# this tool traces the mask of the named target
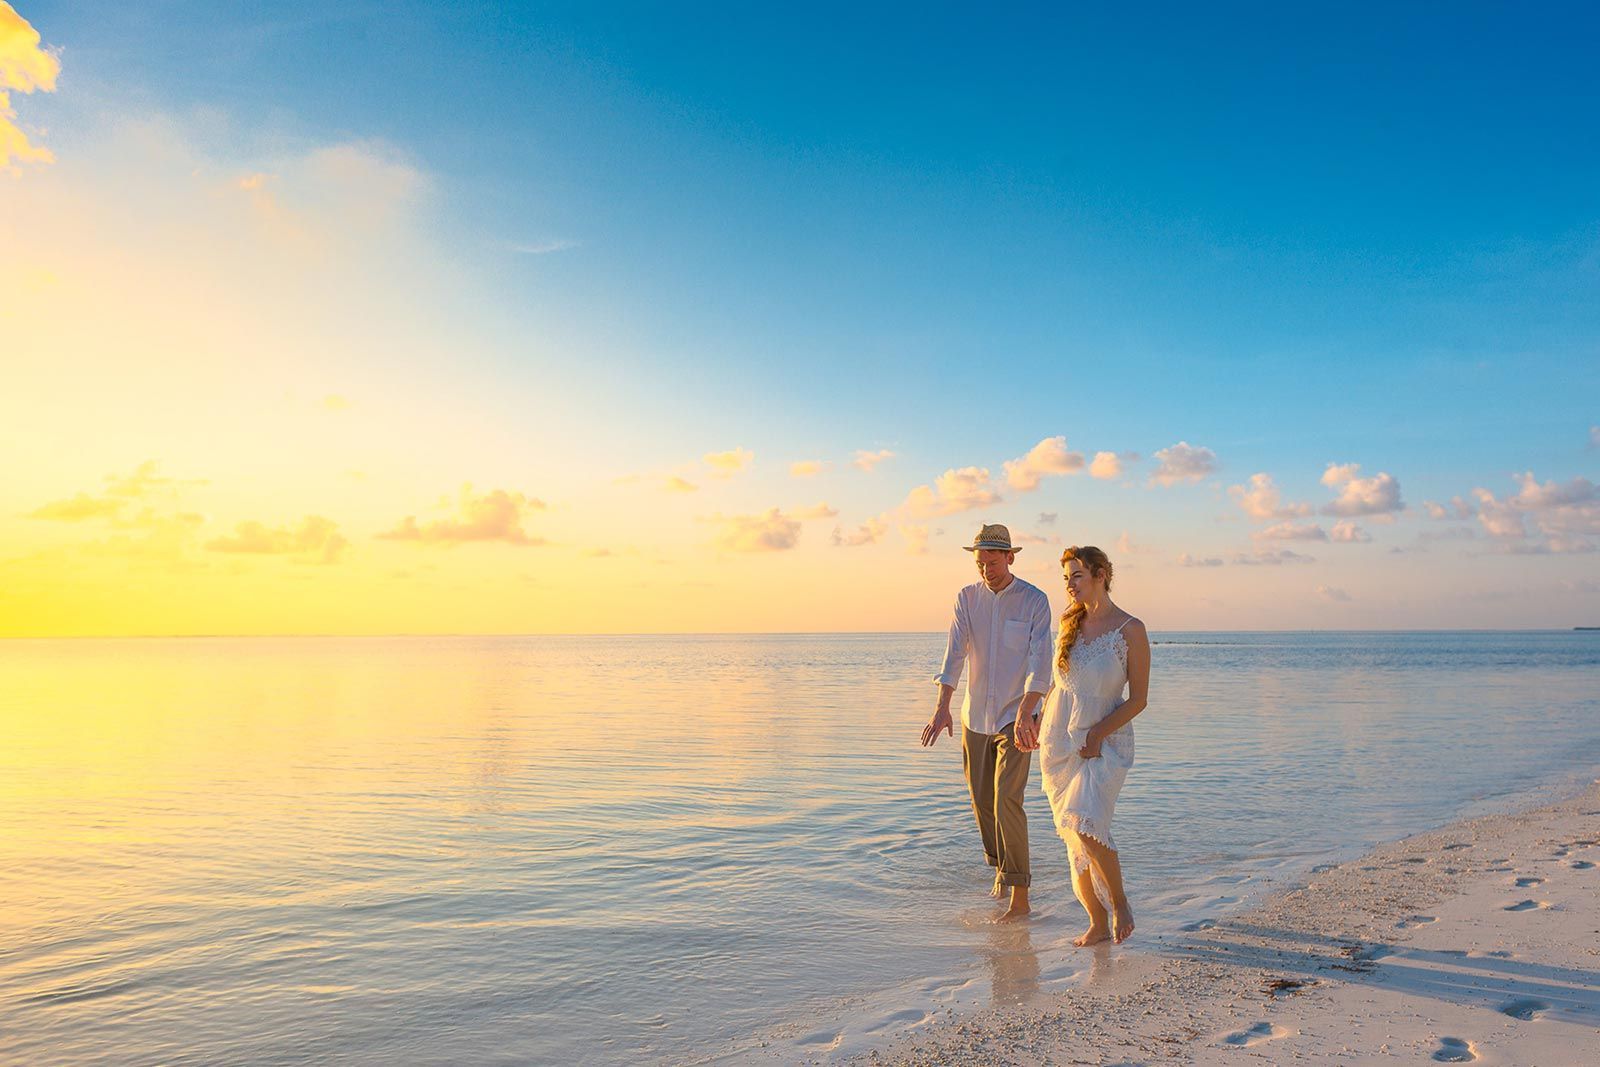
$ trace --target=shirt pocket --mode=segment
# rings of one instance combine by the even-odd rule
[[[1020,652],[1026,651],[1029,641],[1029,623],[1025,620],[1008,620],[1003,623],[1002,638],[1002,645],[1009,650]]]

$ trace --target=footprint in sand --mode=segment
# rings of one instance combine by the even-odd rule
[[[1236,1046],[1249,1047],[1268,1041],[1289,1036],[1293,1031],[1262,1021],[1244,1030],[1234,1032],[1221,1038],[1222,1043]]]
[[[1471,1042],[1451,1037],[1440,1038],[1440,1048],[1433,1053],[1432,1059],[1441,1062],[1469,1062],[1474,1061],[1478,1058],[1474,1047]]]
[[[1444,851],[1451,851],[1468,848],[1471,846],[1465,843],[1452,843],[1444,846]]]
[[[1543,884],[1544,879],[1537,877],[1523,877],[1515,880],[1515,886],[1519,888],[1528,888]]]
[[[1596,866],[1593,862],[1585,860],[1578,860],[1570,863],[1569,865],[1572,869],[1581,870],[1587,870],[1592,869]]]
[[[1542,1013],[1551,1007],[1548,1003],[1532,998],[1522,998],[1507,1002],[1499,1006],[1497,1010],[1506,1015],[1519,1020],[1526,1021],[1535,1019]]]
[[[1514,912],[1521,912],[1525,911],[1550,908],[1549,902],[1535,901],[1530,899],[1521,901],[1511,905],[1505,906],[1503,910]]]

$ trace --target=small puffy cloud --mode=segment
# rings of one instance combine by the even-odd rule
[[[1353,599],[1350,594],[1343,589],[1326,585],[1318,585],[1315,590],[1317,595],[1327,600],[1335,602],[1349,602]]]
[[[1472,504],[1459,496],[1453,496],[1447,506],[1433,501],[1424,501],[1424,508],[1429,518],[1438,521],[1467,520],[1472,518],[1476,513]]]
[[[668,492],[686,493],[698,491],[698,486],[679,476],[673,475],[664,479],[662,487]]]
[[[1059,518],[1058,513],[1040,513],[1037,520],[1037,524],[1045,526],[1054,526]]]
[[[305,517],[298,528],[270,527],[255,521],[240,522],[235,528],[234,534],[210,540],[205,546],[209,550],[226,553],[280,555],[314,558],[323,563],[335,563],[348,545],[348,541],[338,533],[337,524],[324,517],[313,515]]]
[[[350,402],[346,397],[336,394],[328,394],[322,400],[321,404],[324,409],[328,411],[343,411],[348,410],[352,406]]]
[[[1592,425],[1589,430],[1589,446],[1592,448],[1600,448],[1600,425]]]
[[[831,518],[836,518],[839,514],[838,510],[829,506],[825,501],[809,507],[798,509],[792,514],[794,518],[804,521]]]
[[[1321,526],[1313,523],[1300,524],[1289,521],[1284,521],[1255,532],[1252,536],[1259,540],[1327,541],[1328,536]]]
[[[453,545],[470,542],[501,542],[522,546],[534,546],[546,543],[544,539],[530,537],[522,528],[523,521],[532,512],[546,509],[543,502],[520,493],[497,489],[482,495],[475,495],[469,483],[459,493],[456,517],[419,524],[414,516],[407,516],[392,530],[376,535],[381,539],[427,544]]]
[[[1405,505],[1401,499],[1399,482],[1386,471],[1369,478],[1360,477],[1360,464],[1334,464],[1330,463],[1321,478],[1323,484],[1338,491],[1338,498],[1321,509],[1324,514],[1348,517],[1391,515],[1405,509]]]
[[[124,476],[111,475],[106,478],[106,492],[111,495],[126,498],[142,498],[157,490],[169,490],[176,487],[176,481],[158,474],[159,464],[153,460],[142,463],[132,474]]]
[[[727,451],[708,453],[703,457],[704,462],[712,468],[713,476],[719,478],[729,478],[747,468],[753,460],[754,454],[749,450],[739,447]]]
[[[797,519],[787,516],[778,508],[774,507],[759,515],[713,516],[710,521],[720,524],[722,528],[717,537],[717,546],[728,551],[747,553],[793,550],[798,541],[801,525]]]
[[[1266,565],[1271,566],[1291,564],[1309,564],[1315,562],[1315,558],[1286,549],[1276,550],[1259,550],[1250,554],[1239,553],[1234,556],[1233,562],[1238,565]]]
[[[869,519],[855,530],[846,532],[838,528],[833,531],[832,542],[836,547],[860,547],[878,543],[887,532],[889,522],[879,517]]]
[[[124,506],[126,501],[107,497],[93,497],[80,491],[75,497],[46,504],[29,513],[29,518],[73,522],[113,516]]]
[[[896,453],[891,450],[885,449],[875,451],[857,450],[852,461],[852,465],[865,472],[871,472],[879,464],[894,457]]]
[[[908,553],[914,555],[922,555],[928,553],[929,527],[924,524],[914,524],[900,523],[898,529],[906,543]]]
[[[22,163],[51,163],[55,156],[47,149],[33,145],[16,122],[17,117],[10,100],[10,90],[30,94],[36,91],[54,92],[60,68],[59,58],[41,47],[41,35],[5,0],[0,0],[0,172],[18,173]]]
[[[939,476],[932,487],[924,485],[913,489],[906,499],[904,507],[909,515],[915,518],[932,518],[989,506],[1000,502],[1002,498],[994,486],[988,468],[966,467],[947,470]]]
[[[1310,504],[1282,504],[1280,491],[1269,473],[1259,472],[1250,476],[1248,487],[1236,484],[1228,489],[1229,495],[1245,514],[1254,520],[1284,519],[1309,515],[1314,510]]]
[[[1129,555],[1142,553],[1148,550],[1144,547],[1136,544],[1128,532],[1123,530],[1115,543],[1116,551],[1121,555]]]
[[[1005,461],[1004,468],[1008,483],[1014,489],[1025,492],[1035,490],[1044,476],[1073,474],[1085,468],[1084,454],[1067,450],[1065,436],[1056,436],[1042,440],[1023,456],[1016,459]]]
[[[798,478],[808,478],[813,477],[823,472],[827,465],[820,461],[808,460],[806,461],[797,461],[790,464],[789,471],[792,476]]]
[[[1329,533],[1329,537],[1333,542],[1342,543],[1368,543],[1373,539],[1360,525],[1348,520],[1344,520],[1334,524]]]
[[[1207,568],[1224,566],[1224,560],[1215,557],[1199,558],[1186,552],[1180,554],[1177,558],[1177,562],[1180,566],[1189,567],[1202,567]]]
[[[1122,459],[1116,453],[1108,451],[1097,451],[1089,466],[1089,473],[1093,478],[1105,480],[1117,478],[1122,472]]]
[[[1217,457],[1211,449],[1201,446],[1192,446],[1185,441],[1181,441],[1176,444],[1153,453],[1159,464],[1150,479],[1153,484],[1169,486],[1200,481],[1217,469]]]

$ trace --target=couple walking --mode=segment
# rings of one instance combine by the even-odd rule
[[[1061,559],[1069,602],[1053,644],[1047,594],[1009,571],[1017,552],[1004,525],[984,525],[971,547],[981,579],[957,595],[939,685],[937,709],[922,733],[922,745],[933,745],[941,732],[954,736],[950,702],[965,666],[968,690],[961,711],[963,762],[987,862],[996,869],[995,897],[1010,888],[1009,906],[1001,922],[1028,915],[1031,877],[1023,799],[1033,751],[1039,750],[1043,785],[1070,859],[1074,892],[1088,914],[1089,927],[1074,943],[1122,942],[1135,928],[1110,827],[1114,805],[1135,753],[1131,720],[1146,707],[1150,656],[1144,624],[1111,602],[1112,566],[1104,551],[1091,546],[1067,548]]]

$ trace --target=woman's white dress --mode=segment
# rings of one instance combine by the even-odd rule
[[[1073,647],[1066,675],[1056,663],[1052,687],[1041,722],[1041,770],[1044,788],[1051,804],[1057,829],[1066,842],[1075,873],[1090,868],[1087,854],[1080,848],[1073,833],[1086,835],[1114,850],[1111,823],[1116,801],[1134,757],[1134,738],[1131,722],[1104,739],[1099,757],[1085,760],[1078,752],[1086,743],[1087,731],[1121,705],[1127,685],[1127,645],[1120,626],[1086,643],[1080,634]],[[1095,878],[1101,896],[1107,895]]]

